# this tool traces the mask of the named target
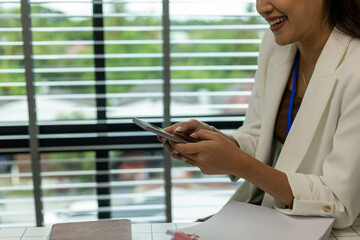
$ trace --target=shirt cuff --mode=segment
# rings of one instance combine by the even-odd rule
[[[318,216],[334,216],[335,202],[330,201],[315,199],[311,186],[307,177],[305,174],[295,173],[286,174],[292,191],[294,196],[293,205],[292,209],[288,208],[280,202],[276,200],[274,202],[274,207],[281,212],[285,214],[292,215]]]

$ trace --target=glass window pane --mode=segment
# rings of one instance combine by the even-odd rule
[[[106,75],[108,82],[106,86],[107,98],[107,118],[150,117],[159,117],[163,115],[162,82],[162,32],[161,1],[141,2],[133,2],[129,1],[119,2],[112,2],[104,3],[104,12],[105,37],[106,65],[108,68]]]
[[[30,154],[25,153],[19,153],[15,154],[0,154],[0,223],[2,227],[11,226],[35,226],[35,213],[33,195],[32,168],[31,170]]]
[[[95,161],[96,163],[94,152],[56,152],[52,153],[45,153],[41,154],[42,183],[44,218],[45,225],[50,225],[58,222],[83,221],[97,220],[96,180]]]
[[[92,17],[92,3],[69,2],[65,4],[56,2],[32,1],[31,9],[32,19],[33,50],[34,54],[34,67],[37,97],[37,113],[39,121],[87,120],[96,118],[95,100],[96,98],[94,84],[94,57],[92,40],[93,38]]]
[[[173,42],[171,46],[172,60],[172,90],[171,115],[176,116],[203,116],[244,115],[247,108],[248,99],[253,83],[254,74],[257,68],[257,59],[260,39],[263,32],[267,27],[255,11],[255,1],[232,1],[226,4],[222,1],[210,1],[206,2],[200,1],[195,3],[183,1],[172,1],[170,6],[172,31],[171,38]],[[186,8],[193,10],[181,11]],[[195,9],[194,4],[199,6]]]
[[[128,151],[111,151],[111,177],[113,186],[111,190],[112,194],[111,204],[112,208],[112,218],[128,218],[135,222],[162,222],[166,221],[165,214],[165,195],[164,188],[163,165],[163,154],[161,150],[132,150]]]
[[[20,3],[15,1],[12,2],[0,3],[0,35],[1,33],[0,42],[0,124],[9,123],[20,123],[27,124],[28,118],[28,114],[26,98],[25,78],[24,71],[22,41],[20,10]]]

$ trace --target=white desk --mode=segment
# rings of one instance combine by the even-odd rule
[[[169,240],[172,238],[164,233],[169,229],[174,229],[181,228],[193,225],[197,223],[154,223],[152,224],[132,224],[133,240]],[[51,227],[23,227],[19,228],[0,228],[0,240],[47,240],[51,229]],[[341,230],[333,230],[330,240],[360,240],[360,217],[358,217],[352,226],[348,228]]]

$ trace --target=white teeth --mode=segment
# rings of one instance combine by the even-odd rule
[[[273,20],[267,22],[270,24],[270,26],[274,26],[274,25],[279,23],[287,19],[286,17],[280,17]]]

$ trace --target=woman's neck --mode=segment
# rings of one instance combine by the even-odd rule
[[[302,65],[302,68],[304,72],[311,76],[314,69],[317,61],[330,35],[332,30],[330,27],[327,31],[324,28],[322,32],[321,30],[315,37],[314,34],[311,38],[301,41],[297,42],[300,53],[300,65]]]

